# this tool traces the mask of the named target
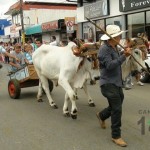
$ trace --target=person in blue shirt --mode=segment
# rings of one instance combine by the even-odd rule
[[[26,51],[24,53],[25,57],[28,61],[28,64],[33,64],[32,57],[32,46],[30,44],[26,44],[24,47],[24,51]]]
[[[122,147],[128,146],[127,145],[127,144],[121,137],[121,125],[122,107],[124,96],[122,88],[123,86],[122,73],[121,66],[128,56],[132,54],[130,48],[125,49],[121,55],[120,54],[117,48],[118,43],[120,42],[122,31],[121,31],[119,26],[115,25],[108,25],[106,28],[107,33],[112,36],[115,40],[114,40],[105,34],[100,39],[104,41],[104,43],[100,48],[98,56],[98,58],[100,66],[100,75],[101,73],[100,80],[100,86],[102,95],[107,98],[108,103],[108,107],[104,109],[96,114],[99,120],[101,128],[105,129],[106,127],[105,120],[111,117],[111,119],[112,141],[116,144]]]

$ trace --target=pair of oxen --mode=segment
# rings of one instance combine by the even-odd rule
[[[89,78],[93,80],[99,76],[99,66],[97,62],[97,58],[96,58],[100,43],[95,43],[83,44],[79,42],[78,41],[76,45],[74,42],[69,42],[67,46],[63,47],[53,46],[44,44],[36,50],[33,54],[33,61],[35,68],[40,80],[39,85],[38,91],[37,98],[38,101],[42,101],[42,88],[43,88],[46,94],[49,101],[50,106],[54,108],[58,108],[56,104],[52,98],[51,95],[49,88],[48,80],[52,80],[55,85],[59,85],[63,87],[65,91],[64,103],[63,110],[63,114],[66,116],[70,116],[74,119],[78,118],[77,117],[77,113],[76,98],[77,94],[75,89],[79,88],[83,88],[87,96],[89,105],[91,106],[95,106],[94,102],[90,96],[88,91],[86,82]],[[142,55],[140,50],[136,49],[135,51],[133,48],[132,53],[132,57],[128,57],[122,66],[123,74],[123,80],[131,71],[132,70],[141,70],[141,66],[134,60],[136,59],[138,62],[144,66],[142,59]],[[72,105],[70,113],[68,108],[69,100],[70,100]]]

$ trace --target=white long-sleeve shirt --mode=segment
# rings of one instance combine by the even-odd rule
[[[1,45],[0,48],[0,53],[5,53],[6,51]]]
[[[57,46],[57,41],[54,41],[50,43],[50,45],[55,46]]]

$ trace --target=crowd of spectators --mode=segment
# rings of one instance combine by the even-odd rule
[[[2,44],[2,46],[7,52],[8,53],[12,54],[15,58],[16,56],[20,62],[20,63],[25,64],[32,64],[32,54],[36,49],[42,45],[42,43],[48,44],[54,46],[60,46],[62,47],[67,45],[69,41],[70,40],[70,36],[67,42],[67,40],[65,40],[57,41],[56,37],[54,36],[52,36],[50,42],[48,43],[42,42],[42,40],[37,38],[38,39],[28,39],[28,41],[23,45],[16,43],[15,44],[10,42],[5,43],[1,42]],[[128,38],[124,40],[125,42],[120,44],[123,44],[123,46],[133,47],[133,41],[137,43],[137,48],[141,49],[143,52],[143,59],[146,59],[147,53],[150,53],[150,42],[149,42],[147,37],[146,34],[142,33],[138,33],[135,41],[135,38]],[[133,73],[129,74],[128,78],[127,76],[127,81],[125,81],[126,85],[125,84],[126,89],[131,89],[132,85],[132,84],[131,80],[134,76],[136,80],[138,85],[144,85],[144,84],[140,82],[140,72],[134,71]],[[1,53],[0,54],[0,61],[11,65],[13,69],[16,65],[17,66],[16,69],[20,68],[15,64],[19,64],[18,63],[14,58],[7,57],[9,56]],[[93,39],[90,38],[87,42],[93,42]],[[130,82],[130,87],[129,84],[129,80]],[[81,40],[84,41],[84,39]],[[24,60],[19,60],[22,59]],[[13,70],[15,70],[14,68]]]

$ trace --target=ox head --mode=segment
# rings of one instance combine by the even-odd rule
[[[85,64],[86,71],[90,72],[89,73],[90,83],[92,84],[96,84],[96,80],[99,80],[100,74],[99,67],[99,63],[97,58],[97,54],[94,54],[87,56],[85,59],[86,66]]]
[[[143,59],[143,52],[139,49],[135,48],[137,49],[133,49],[132,52],[132,54],[134,58],[131,57],[130,60],[131,58],[131,62],[132,70],[136,70],[141,71],[143,65],[143,68],[146,68],[145,63]],[[135,58],[139,63],[139,64],[133,59]],[[140,64],[142,65],[139,65]]]
[[[140,37],[142,38],[134,38],[133,40],[135,43],[135,47],[141,50],[142,52],[142,56],[143,60],[147,59],[147,49],[146,44],[145,44],[147,40],[145,39],[143,38],[145,37]]]
[[[100,42],[92,43],[83,43],[82,41],[78,40],[75,42],[77,46],[72,47],[72,50],[74,54],[75,55],[79,57],[84,57],[84,63],[83,61],[80,65],[81,66],[83,62],[86,69],[87,72],[89,72],[89,76],[91,80],[92,85],[93,84],[97,82],[95,81],[98,80],[100,75],[99,68],[98,60],[97,57],[97,53],[99,48],[101,44]]]
[[[99,63],[97,57],[97,55],[92,55],[86,58],[87,64],[87,71],[89,72],[90,82],[92,84],[96,84],[96,80],[99,80],[100,74],[99,67]]]
[[[132,53],[131,51],[132,56],[127,57],[126,61],[122,64],[122,76],[125,81],[125,76],[126,78],[128,74],[129,76],[129,73],[132,73],[130,72],[136,70],[141,71],[142,67],[138,64],[140,64],[145,68],[146,68],[144,60],[142,58],[142,52],[141,50],[136,48],[137,49],[132,49]],[[138,61],[138,63],[136,62],[137,61]],[[135,60],[136,59],[136,61]]]

